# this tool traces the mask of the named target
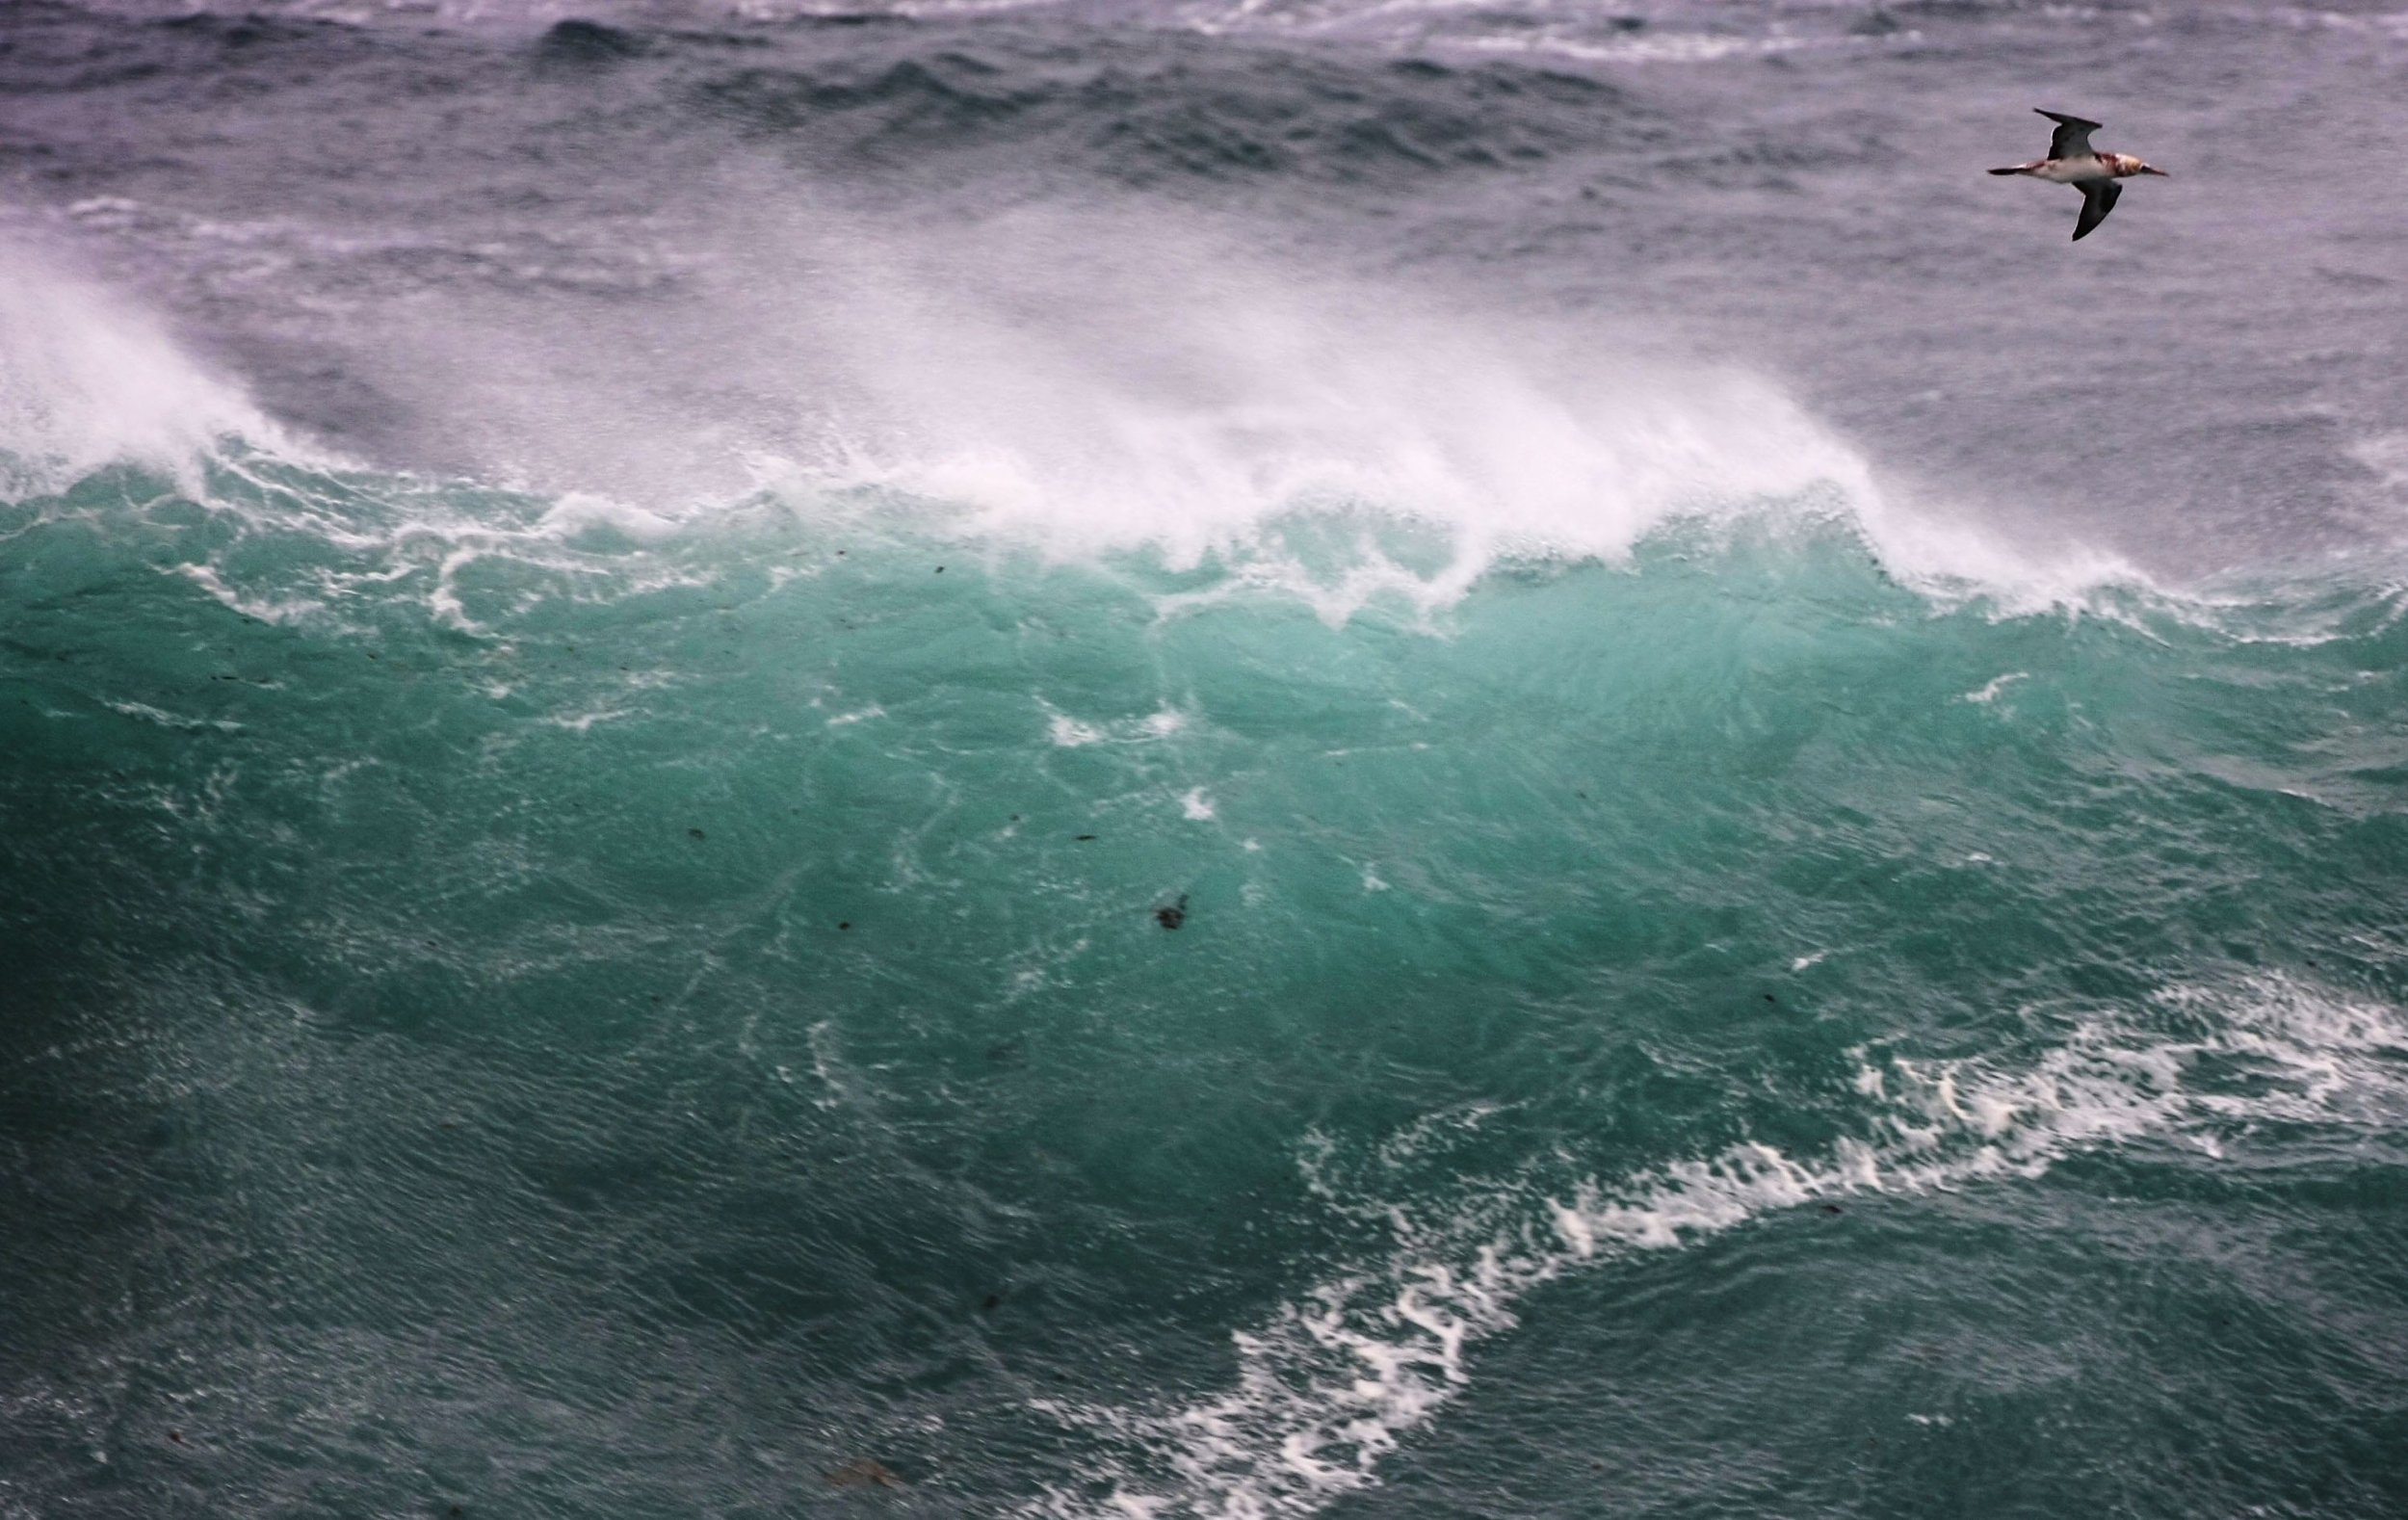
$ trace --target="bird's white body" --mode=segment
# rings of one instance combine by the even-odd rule
[[[2152,170],[2134,156],[2117,153],[2090,153],[2075,156],[2042,160],[2019,167],[2011,171],[2062,184],[2075,185],[2128,177]]]
[[[2120,198],[2123,179],[2138,175],[2163,175],[2163,171],[2153,168],[2134,155],[2092,149],[2088,137],[2100,123],[2042,109],[2038,113],[2055,122],[2049,157],[1989,170],[1993,175],[2021,175],[2076,187],[2082,192],[2083,205],[2073,236],[2077,242],[2096,228]]]
[[[2116,177],[2112,169],[2094,154],[2075,158],[2047,160],[2025,171],[2032,176],[2062,184],[2072,184]]]

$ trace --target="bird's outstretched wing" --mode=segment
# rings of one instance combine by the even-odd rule
[[[2101,128],[2102,123],[2036,108],[2037,112],[2057,124],[2053,134],[2048,157],[2052,159],[2086,156],[2093,152],[2088,134]]]
[[[2081,185],[2083,197],[2083,204],[2072,240],[2079,241],[2098,226],[2113,208],[2124,187],[2112,181],[2089,181]]]

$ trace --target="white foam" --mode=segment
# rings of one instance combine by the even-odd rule
[[[2017,608],[2065,602],[2103,581],[2135,580],[2122,561],[2073,546],[2022,554],[1971,522],[1899,500],[1868,460],[1763,374],[1682,357],[1661,333],[1590,316],[1509,314],[1485,297],[1357,277],[1341,285],[1248,246],[1245,233],[1165,212],[1139,221],[1102,212],[1020,212],[931,248],[849,223],[844,237],[877,254],[831,261],[832,275],[750,325],[775,341],[787,372],[807,354],[815,447],[755,457],[753,478],[813,514],[848,511],[841,498],[866,485],[928,504],[947,529],[1071,560],[1144,552],[1182,571],[1212,561],[1246,584],[1303,594],[1333,623],[1388,597],[1424,610],[1453,603],[1501,557],[1620,560],[1670,521],[1773,516],[1849,523],[1898,577]]]
[[[914,365],[895,379],[911,441],[871,443],[851,462],[877,483],[971,509],[975,530],[1073,558],[1145,548],[1187,569],[1211,557],[1350,608],[1390,590],[1423,601],[1452,601],[1501,553],[1620,556],[1666,517],[1832,488],[1853,499],[1871,492],[1867,470],[1767,383],[1740,374],[1633,375],[1552,383],[1479,336],[1416,325],[1406,314],[1366,315],[1352,330],[1267,296],[1268,310],[1223,309],[1212,325],[1167,340],[1174,375],[1099,375],[1026,334],[992,360],[1018,377],[1008,388],[981,363]],[[1163,304],[1192,308],[1194,301],[1173,294]]]
[[[1333,1277],[1231,1337],[1240,1360],[1236,1384],[1189,1405],[1165,1411],[1055,1406],[1058,1416],[1118,1448],[1115,1460],[1048,1493],[1022,1512],[1061,1518],[1121,1513],[1243,1520],[1309,1514],[1342,1495],[1374,1485],[1378,1460],[1470,1381],[1467,1347],[1515,1324],[1514,1305],[1534,1287],[1567,1272],[1641,1251],[1677,1248],[1779,1210],[1845,1194],[1921,1192],[1995,1179],[2034,1178],[2070,1154],[2156,1138],[2218,1155],[2249,1128],[2272,1119],[2395,1129],[2408,1114],[2408,1022],[2400,1010],[2275,976],[2232,986],[2169,990],[2157,1009],[2205,1026],[2194,1038],[2154,1036],[2102,1015],[2022,1065],[1862,1054],[1854,1090],[1872,1101],[1861,1131],[1806,1159],[1753,1141],[1621,1179],[1583,1178],[1564,1188],[1542,1181],[1544,1167],[1463,1191],[1452,1219],[1350,1194],[1334,1168],[1326,1137],[1313,1137],[1298,1157],[1310,1189],[1332,1209],[1393,1220],[1395,1253]],[[2248,1066],[2246,1091],[2199,1073],[2206,1061]]]
[[[505,498],[499,512],[442,484],[388,475],[372,481],[370,491],[326,465],[299,476],[257,455],[238,453],[215,457],[220,482],[240,481],[240,487],[214,492],[188,485],[196,499],[254,534],[312,537],[343,552],[348,563],[317,566],[299,585],[287,580],[265,592],[228,579],[224,557],[174,567],[233,611],[269,622],[341,620],[347,604],[363,595],[414,594],[433,620],[473,636],[489,633],[485,617],[517,610],[537,596],[597,601],[710,583],[717,570],[690,567],[680,557],[643,552],[685,525],[643,510],[593,495],[570,495],[538,511],[532,501]],[[464,594],[461,572],[485,560],[509,563],[513,571],[492,580],[491,604],[482,618],[470,604],[486,596]],[[598,526],[637,542],[636,552],[579,541]]]
[[[248,595],[228,585],[213,565],[206,563],[192,563],[174,567],[172,572],[191,580],[214,599],[233,612],[271,625],[287,623],[320,611],[320,604],[309,599],[293,597],[272,598]]]
[[[653,511],[590,492],[573,491],[562,495],[539,519],[538,528],[566,539],[596,528],[611,529],[640,543],[656,543],[673,537],[685,526],[677,519]]]
[[[2010,611],[2078,600],[2094,585],[2137,580],[2122,563],[2079,550],[2022,556],[1970,525],[1899,501],[1868,460],[1761,374],[1674,357],[1659,336],[1557,313],[1541,323],[1430,289],[1306,274],[1221,224],[1086,212],[1017,213],[980,223],[977,236],[921,240],[831,215],[824,229],[766,226],[738,250],[702,305],[713,373],[759,404],[740,416],[695,414],[677,376],[636,375],[584,383],[505,345],[490,328],[422,334],[430,374],[487,376],[458,387],[457,432],[516,439],[488,474],[574,484],[531,521],[474,522],[429,491],[419,522],[385,530],[251,473],[254,496],[343,548],[400,551],[406,532],[513,559],[647,548],[775,499],[827,526],[876,518],[1069,559],[1151,555],[1179,570],[1213,562],[1227,572],[1203,599],[1268,588],[1298,595],[1333,624],[1383,601],[1426,614],[1457,601],[1500,558],[1620,559],[1669,522],[1768,516],[1848,523],[1895,576],[1947,596],[1986,595]],[[120,458],[186,471],[225,434],[296,454],[237,389],[209,376],[127,303],[0,246],[0,446],[54,483]],[[440,569],[428,605],[439,620],[474,633],[480,622]],[[824,243],[825,278],[796,282],[791,259]]]
[[[1175,709],[1162,709],[1137,718],[1090,722],[1060,712],[1039,699],[1039,705],[1047,714],[1049,743],[1059,747],[1075,748],[1101,744],[1133,745],[1156,742],[1173,737],[1185,729],[1189,721],[1188,715]]]
[[[1598,39],[1565,35],[1492,36],[1454,40],[1452,45],[1479,53],[1550,56],[1592,64],[1622,65],[1713,63],[1734,58],[1769,57],[1819,44],[1815,40],[1793,36],[1744,37],[1696,33],[1668,34]]]
[[[107,700],[105,705],[121,715],[165,727],[186,731],[212,729],[227,732],[240,731],[244,725],[238,721],[220,719],[202,719],[180,716],[141,702],[129,700]]]
[[[99,467],[121,460],[147,464],[196,483],[200,459],[221,439],[236,435],[264,446],[292,447],[233,385],[211,376],[177,348],[158,326],[128,303],[56,268],[25,248],[0,242],[0,487],[18,492],[55,489]]]
[[[1996,677],[1976,691],[1964,694],[1960,699],[1969,703],[1987,705],[1995,702],[2008,685],[2019,680],[2028,679],[2028,672],[2013,671]]]
[[[1102,742],[1105,737],[1104,732],[1095,726],[1079,721],[1060,713],[1054,713],[1049,718],[1049,741],[1058,747],[1081,747]]]
[[[484,556],[485,550],[473,542],[454,545],[444,556],[437,568],[434,585],[428,598],[429,605],[437,619],[464,632],[473,633],[484,632],[483,625],[470,616],[458,593],[456,580],[458,571]]]

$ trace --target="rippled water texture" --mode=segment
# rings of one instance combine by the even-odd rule
[[[2391,163],[2408,26],[2382,10],[1494,4],[714,10],[287,5],[242,16],[28,4],[0,14],[0,1514],[1400,1516],[2392,1514],[2408,1505],[2408,708],[2399,187],[2382,174],[2277,175],[2303,144]],[[2168,167],[2076,248],[2071,195],[1979,172],[2039,151],[2037,104],[2105,117],[2103,142]]]

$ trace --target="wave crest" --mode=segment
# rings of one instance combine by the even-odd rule
[[[190,491],[198,492],[200,460],[221,441],[236,436],[290,451],[293,447],[237,387],[209,374],[178,349],[158,324],[98,288],[63,273],[28,249],[0,243],[0,489],[14,497],[58,489],[111,463],[133,461],[170,473]]]

